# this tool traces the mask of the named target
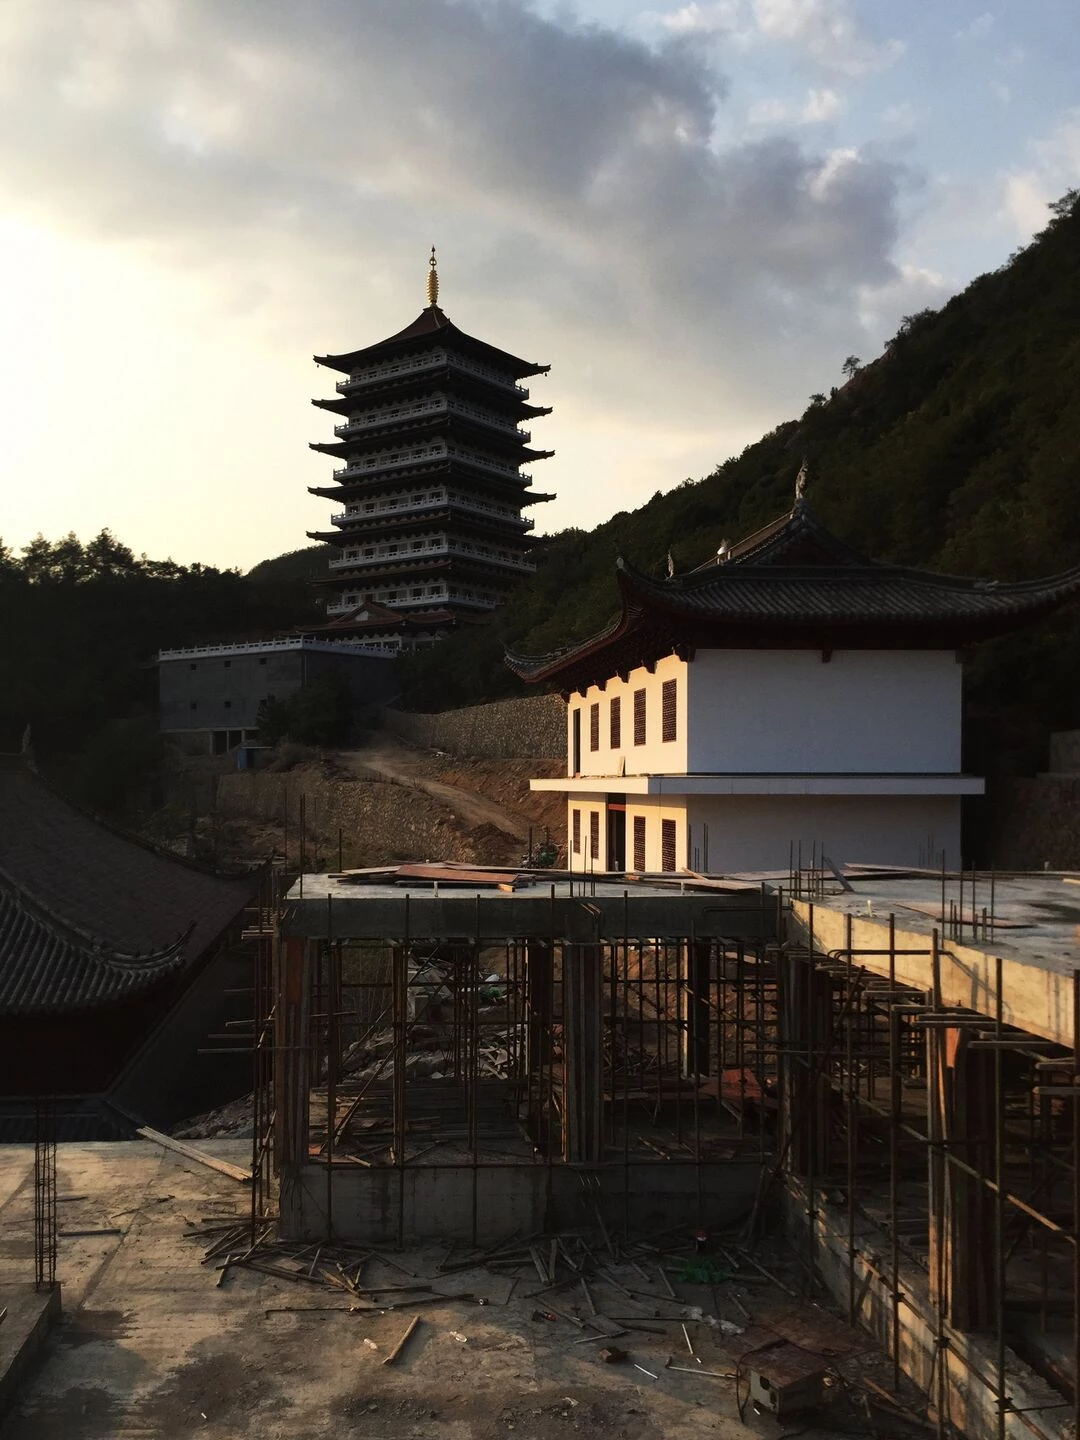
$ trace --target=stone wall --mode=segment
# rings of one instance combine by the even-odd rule
[[[1052,732],[1049,738],[1049,771],[1056,775],[1080,775],[1080,729],[1061,732]]]
[[[967,849],[982,864],[992,864],[1001,869],[1032,870],[1080,870],[1080,775],[1045,774],[1032,777],[993,777],[988,780],[986,800],[981,807],[973,807],[972,819],[981,811],[986,828],[983,835],[973,835]]]
[[[414,745],[457,755],[491,759],[539,758],[563,760],[566,754],[566,706],[558,695],[539,695],[431,714],[419,714],[386,709],[381,712],[382,723],[385,729]]]

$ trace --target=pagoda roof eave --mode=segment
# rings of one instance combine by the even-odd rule
[[[404,349],[415,348],[418,343],[456,344],[474,354],[482,356],[494,365],[519,378],[548,372],[549,366],[526,361],[461,331],[438,306],[428,306],[409,326],[384,340],[353,351],[312,357],[316,363],[348,374],[365,360],[374,360]]]

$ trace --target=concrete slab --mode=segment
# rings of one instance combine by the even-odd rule
[[[383,1440],[500,1440],[507,1435],[549,1440],[589,1434],[596,1440],[633,1436],[635,1440],[759,1440],[780,1434],[770,1421],[738,1422],[733,1384],[664,1370],[664,1359],[682,1344],[677,1325],[660,1336],[635,1331],[623,1343],[656,1381],[627,1365],[605,1365],[570,1323],[532,1318],[536,1304],[523,1282],[507,1304],[452,1301],[424,1310],[352,1313],[341,1294],[248,1271],[232,1272],[222,1289],[200,1243],[182,1236],[190,1221],[244,1209],[245,1191],[226,1178],[145,1142],[60,1146],[60,1193],[87,1197],[61,1203],[64,1229],[116,1226],[122,1234],[60,1241],[66,1317],[53,1334],[44,1363],[24,1387],[2,1431],[3,1440],[109,1440],[135,1436],[167,1440],[196,1434],[208,1440],[326,1440],[356,1434]],[[0,1276],[25,1276],[32,1245],[29,1147],[0,1148],[0,1192],[10,1196],[1,1209]],[[718,1333],[699,1323],[694,1332],[705,1370],[729,1369]],[[423,1321],[398,1365],[380,1363],[414,1314]],[[674,1278],[687,1303],[714,1309],[708,1288]],[[446,1245],[402,1258],[411,1265],[433,1267]],[[244,1144],[204,1142],[228,1159],[243,1160]],[[742,1300],[764,1316],[767,1297],[757,1285]],[[846,1433],[846,1410],[834,1430],[820,1429],[818,1435]],[[612,1291],[611,1300],[648,1315],[649,1305],[631,1306]],[[559,1309],[585,1303],[565,1292]]]
[[[0,1416],[6,1414],[11,1407],[20,1386],[42,1354],[51,1328],[58,1322],[61,1314],[61,1292],[58,1286],[50,1290],[38,1291],[31,1282],[20,1284],[0,1284],[0,1311],[4,1315],[0,1327]]]
[[[701,938],[737,934],[750,938],[774,934],[776,904],[753,884],[737,891],[697,888],[690,879],[663,886],[594,877],[540,881],[511,892],[467,886],[435,888],[431,883],[354,885],[320,874],[305,874],[286,896],[288,911],[283,928],[287,935],[315,938],[479,937],[494,940],[552,935],[585,943],[599,936],[618,939],[625,935],[696,935]]]

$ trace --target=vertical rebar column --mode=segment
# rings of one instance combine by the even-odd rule
[[[1080,1096],[1074,1095],[1072,1099],[1073,1123],[1072,1177],[1073,1183],[1073,1299],[1074,1363],[1073,1382],[1075,1415],[1074,1434],[1080,1437]],[[1078,1061],[1080,1054],[1080,970],[1073,970],[1073,991],[1072,1084],[1077,1085],[1076,1075],[1080,1068]]]
[[[603,1060],[601,1050],[603,1008],[602,979],[598,944],[568,943],[563,952],[563,1059],[564,1160],[578,1163],[593,1163],[603,1159]]]
[[[34,1226],[35,1262],[35,1289],[55,1289],[57,1252],[56,1167],[56,1140],[55,1103],[51,1097],[37,1096],[35,1100]]]

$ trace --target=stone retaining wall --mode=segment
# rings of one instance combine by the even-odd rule
[[[381,721],[385,729],[411,744],[456,755],[490,759],[540,758],[563,760],[566,754],[566,706],[558,695],[537,695],[433,714],[421,714],[385,709],[381,713]]]

